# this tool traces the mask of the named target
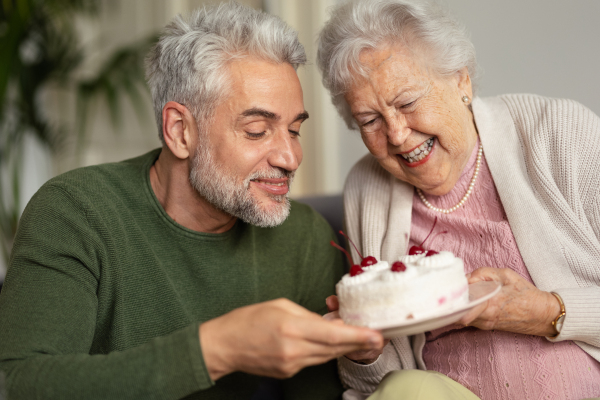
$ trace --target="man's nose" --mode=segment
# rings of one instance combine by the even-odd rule
[[[402,114],[398,115],[395,115],[387,120],[387,139],[390,144],[394,146],[398,146],[402,145],[409,135],[412,132],[407,123],[406,117]]]
[[[278,132],[274,139],[272,148],[269,155],[268,161],[271,166],[282,168],[288,171],[295,171],[299,166],[302,160],[302,149],[297,137],[292,136],[287,130]]]

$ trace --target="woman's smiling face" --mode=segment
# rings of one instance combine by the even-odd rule
[[[362,138],[368,149],[384,168],[397,178],[413,185],[430,194],[441,195],[448,193],[459,179],[477,141],[477,133],[471,112],[461,98],[465,95],[472,99],[471,83],[466,67],[452,76],[441,76],[432,69],[427,67],[426,58],[415,54],[404,46],[383,44],[376,49],[363,50],[359,59],[367,69],[368,77],[358,77],[344,96],[360,129]]]

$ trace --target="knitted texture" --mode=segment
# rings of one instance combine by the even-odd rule
[[[434,330],[426,334],[427,342],[422,353],[427,369],[443,373],[466,387],[482,399],[553,399],[560,398],[577,399],[588,398],[600,394],[600,364],[571,341],[551,342],[542,337],[497,331],[484,331],[455,325]],[[452,214],[442,215],[427,208],[415,194],[413,201],[413,215],[410,244],[422,243],[437,216],[438,220],[434,233],[445,231],[449,232],[429,239],[426,248],[451,251],[464,261],[466,274],[480,267],[510,268],[528,281],[533,282],[521,258],[484,156],[473,195],[463,207]],[[449,208],[459,200],[467,189],[474,171],[477,152],[476,147],[461,177],[453,189],[444,196],[428,196],[428,200],[436,207]]]
[[[486,160],[520,254],[532,280],[539,289],[560,293],[568,312],[561,333],[554,341],[572,340],[596,360],[600,360],[600,316],[597,305],[600,301],[600,270],[597,265],[600,253],[600,245],[597,234],[600,228],[599,190],[600,186],[600,123],[598,117],[581,105],[569,100],[551,99],[533,95],[507,95],[493,98],[473,99],[473,112]],[[411,231],[414,191],[412,186],[397,180],[381,168],[373,157],[368,155],[356,165],[350,174],[345,187],[345,220],[348,232],[355,239],[362,252],[391,262],[407,252]],[[414,364],[423,369],[422,349],[425,343],[425,334],[413,336],[411,343],[415,359],[398,356],[403,368],[411,368]],[[362,392],[371,393],[375,387],[366,379],[354,375],[354,379],[344,381],[349,387],[360,387]],[[406,354],[405,350],[385,354]],[[381,357],[376,363],[385,362]],[[376,370],[377,365],[367,367]],[[369,376],[367,370],[361,376]]]
[[[335,236],[326,222],[308,206],[293,202],[289,218],[277,228],[258,228],[238,221],[232,229],[222,234],[199,233],[181,226],[168,216],[154,195],[149,180],[149,169],[160,153],[156,150],[137,159],[76,170],[55,178],[44,185],[27,206],[20,223],[6,280],[0,298],[0,369],[5,372],[9,399],[174,399],[187,398],[218,399],[251,398],[264,379],[241,373],[234,373],[212,383],[204,364],[198,334],[199,324],[245,305],[285,297],[315,312],[326,312],[325,298],[332,293],[343,271],[341,256],[328,242]],[[333,363],[306,369],[295,377],[280,383],[289,398],[337,398],[342,390]]]

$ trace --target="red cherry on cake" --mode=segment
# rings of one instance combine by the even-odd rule
[[[331,239],[330,243],[332,246],[340,250],[346,255],[351,266],[350,271],[350,276],[352,277],[360,274],[364,272],[364,271],[360,265],[353,264],[352,260],[348,252],[343,248],[337,244],[332,240]]]
[[[426,252],[421,246],[412,246],[409,250],[409,255],[415,255],[422,254]]]
[[[352,277],[362,274],[364,271],[360,265],[353,265],[350,269],[350,276]]]
[[[408,254],[412,256],[413,255],[425,254],[426,257],[434,255],[439,253],[434,250],[426,250],[422,247],[429,238],[433,232],[437,222],[437,217],[435,217],[433,225],[430,231],[426,237],[420,245],[416,246],[416,245],[411,247]],[[447,234],[447,230],[436,234],[432,239],[432,241],[440,234]]]
[[[365,267],[370,266],[378,263],[377,259],[375,257],[371,256],[363,257],[362,255],[356,246],[348,236],[341,230],[338,232],[343,235],[349,242],[354,248],[358,254],[361,258],[361,263],[359,264],[363,267]]]
[[[405,264],[399,261],[397,261],[393,263],[391,269],[392,272],[402,272],[406,271],[406,267]]]
[[[371,256],[368,256],[363,258],[360,265],[363,267],[370,266],[378,263],[377,259],[375,257]]]

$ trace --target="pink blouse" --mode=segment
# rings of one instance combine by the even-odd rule
[[[470,327],[449,326],[426,333],[426,343],[423,353],[424,360],[428,369],[438,371],[457,381],[483,399],[577,399],[600,396],[600,364],[571,341],[553,343],[542,337],[518,334],[501,331],[485,331]],[[471,272],[480,267],[510,268],[532,283],[529,274],[520,254],[484,156],[478,177],[472,194],[463,207],[450,214],[442,214],[428,209],[414,192],[410,245],[419,244],[424,240],[431,228],[437,215],[438,219],[434,232],[425,244],[425,248],[451,251],[465,261],[465,273]],[[466,191],[474,172],[478,147],[478,142],[460,179],[451,192],[443,196],[426,196],[432,205],[441,208],[450,208],[459,202]],[[443,230],[449,233],[435,235]]]

